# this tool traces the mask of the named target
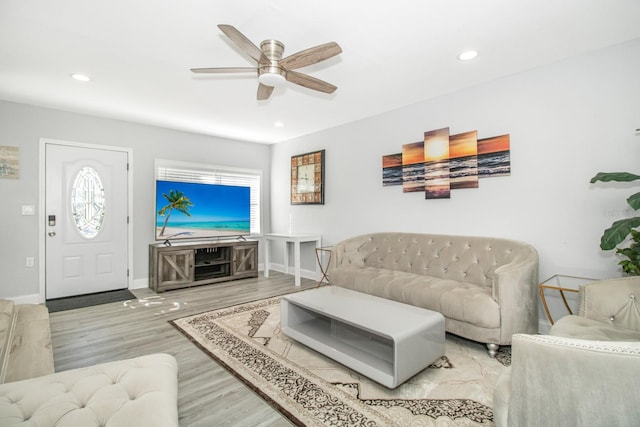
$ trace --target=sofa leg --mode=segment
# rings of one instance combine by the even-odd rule
[[[486,344],[489,354],[491,358],[495,358],[498,352],[499,346],[499,345],[491,343]]]

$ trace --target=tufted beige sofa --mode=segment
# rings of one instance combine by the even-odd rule
[[[548,336],[514,335],[511,366],[499,377],[494,394],[494,415],[497,427],[518,426],[563,425],[580,426],[637,426],[639,412],[637,402],[640,391],[636,374],[640,370],[640,276],[604,280],[579,286],[579,315],[568,315],[558,320],[553,326]]]
[[[334,246],[329,272],[331,284],[440,312],[445,318],[445,331],[486,344],[491,356],[495,356],[499,346],[510,344],[513,333],[537,333],[537,293],[538,255],[533,247],[525,243],[505,239],[481,237],[405,233],[375,233],[347,239]]]
[[[0,426],[43,427],[111,426],[124,427],[129,426],[148,427],[178,426],[177,399],[177,363],[173,356],[166,354],[155,354],[54,373],[54,365],[48,311],[44,305],[16,304],[7,300],[0,300],[0,403]]]

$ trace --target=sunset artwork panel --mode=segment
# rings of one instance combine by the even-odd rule
[[[453,135],[451,135],[449,140],[450,148],[450,169],[451,189],[478,188],[479,184],[478,177],[478,149],[477,130]]]
[[[446,199],[451,197],[451,189],[479,188],[479,178],[509,176],[511,171],[510,156],[510,134],[478,139],[478,130],[451,135],[448,127],[425,132],[422,141],[402,145],[402,153],[382,155],[383,186],[396,186],[401,185],[405,193],[424,191],[426,199]]]
[[[424,191],[424,176],[425,172],[424,157],[424,141],[407,144],[402,145],[402,176],[403,192],[411,192]]]
[[[383,186],[394,186],[403,184],[403,172],[402,153],[398,153],[396,154],[386,155],[382,157],[383,179]]]
[[[450,198],[450,192],[451,188],[450,183],[449,158],[450,154],[449,139],[449,128],[444,128],[424,133],[424,184],[425,198],[429,199]]]
[[[509,176],[511,171],[510,164],[510,134],[493,137],[478,140],[478,172],[480,178],[490,177]]]

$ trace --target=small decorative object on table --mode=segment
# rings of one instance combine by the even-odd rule
[[[324,204],[324,166],[325,150],[321,150],[314,152],[307,153],[291,157],[291,204]]]

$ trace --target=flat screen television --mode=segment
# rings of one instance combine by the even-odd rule
[[[156,180],[156,226],[155,239],[165,241],[183,239],[203,239],[217,237],[238,237],[250,234],[250,187],[172,181]]]

